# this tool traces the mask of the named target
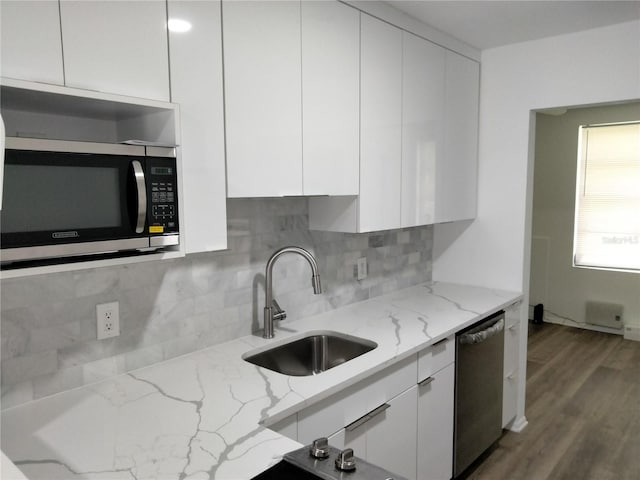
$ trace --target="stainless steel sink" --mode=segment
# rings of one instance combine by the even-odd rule
[[[310,332],[307,336],[272,348],[255,354],[251,352],[242,357],[245,361],[276,372],[292,376],[306,376],[318,374],[359,356],[376,348],[377,343],[364,339],[335,332],[320,331],[322,332]]]

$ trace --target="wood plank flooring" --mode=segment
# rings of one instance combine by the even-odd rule
[[[547,480],[640,480],[640,342],[625,340],[619,336],[551,324],[542,325],[530,325],[528,347],[526,414],[528,425],[521,433],[506,432],[492,451],[466,478],[475,480]]]

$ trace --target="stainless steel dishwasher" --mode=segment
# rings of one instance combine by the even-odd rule
[[[504,312],[500,311],[456,334],[455,420],[454,427],[454,478],[459,476],[486,450],[501,436],[502,428],[504,325]]]

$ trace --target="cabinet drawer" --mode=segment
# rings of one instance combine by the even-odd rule
[[[416,372],[416,356],[411,356],[366,379],[365,379],[350,387],[305,409],[298,413],[298,442],[305,444],[311,443],[316,438],[329,435],[348,425],[382,404],[410,388],[415,384]]]
[[[508,328],[514,325],[520,323],[520,307],[522,302],[519,301],[505,308],[505,327]]]
[[[420,382],[455,361],[455,336],[453,335],[434,344],[422,351],[418,355],[418,374],[417,381]]]

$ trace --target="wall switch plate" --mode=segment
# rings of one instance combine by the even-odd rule
[[[119,321],[119,302],[110,302],[96,305],[97,329],[97,340],[119,336],[120,332]]]
[[[357,280],[362,280],[366,278],[367,278],[368,273],[367,262],[366,256],[361,258],[357,259]]]

